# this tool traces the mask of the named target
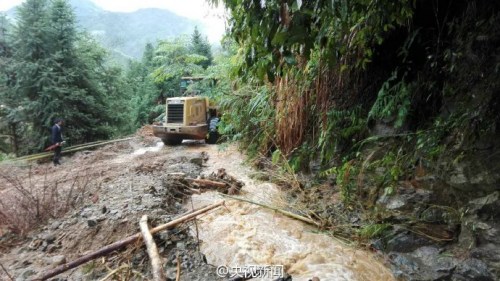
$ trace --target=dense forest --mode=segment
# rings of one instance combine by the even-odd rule
[[[213,0],[215,4],[223,2],[229,11],[229,34],[239,47],[232,66],[231,92],[220,100],[229,110],[224,116],[226,134],[232,132],[252,156],[265,158],[258,163],[261,168],[268,167],[266,157],[283,172],[294,174],[284,182],[281,175],[275,178],[291,190],[290,200],[295,206],[302,205],[305,213],[324,222],[335,235],[351,240],[356,237],[371,247],[389,254],[397,276],[409,280],[493,280],[500,275],[498,230],[500,171],[499,161],[500,89],[500,5],[498,1],[363,1],[285,1]]]
[[[126,70],[108,63],[106,51],[88,34],[76,30],[74,16],[66,0],[28,0],[19,8],[17,25],[0,17],[0,156],[25,154],[41,150],[48,143],[49,129],[55,117],[65,118],[69,143],[75,144],[110,138],[131,133],[143,124],[149,124],[162,113],[165,98],[177,95],[181,76],[198,75],[217,79],[216,87],[203,91],[220,103],[223,113],[220,131],[227,140],[236,140],[261,169],[273,169],[273,179],[288,190],[291,205],[300,206],[303,214],[321,221],[332,235],[387,253],[398,277],[410,280],[494,280],[500,273],[499,262],[500,158],[499,148],[500,102],[500,1],[434,0],[408,1],[335,0],[331,1],[273,0],[210,0],[215,5],[224,5],[228,12],[228,28],[220,53],[214,56],[207,41],[196,28],[190,36],[147,44],[142,60],[130,62]]]
[[[27,1],[18,8],[16,24],[11,23],[4,14],[0,19],[0,118],[0,152],[4,157],[8,154],[20,155],[40,151],[49,144],[50,128],[56,118],[64,118],[66,125],[65,135],[69,145],[77,144],[106,139],[130,133],[142,125],[151,123],[162,112],[164,97],[178,93],[180,76],[203,73],[212,63],[213,59],[210,46],[206,38],[195,28],[192,35],[164,41],[147,43],[142,61],[130,61],[126,68],[111,62],[109,51],[105,49],[89,34],[77,29],[74,13],[68,1]]]

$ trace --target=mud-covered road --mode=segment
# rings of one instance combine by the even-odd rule
[[[276,186],[270,183],[252,179],[253,169],[244,163],[244,156],[233,146],[206,145],[202,142],[186,142],[180,146],[164,147],[144,129],[131,140],[106,146],[93,151],[83,151],[63,158],[63,164],[54,168],[50,163],[1,165],[0,197],[0,265],[0,280],[31,280],[45,271],[133,234],[139,231],[139,221],[142,215],[148,215],[150,227],[165,223],[191,209],[218,201],[222,198],[218,192],[212,191],[192,196],[177,183],[172,181],[172,176],[182,174],[193,179],[222,169],[245,184],[239,196],[274,205],[285,205]],[[155,235],[167,280],[174,280],[180,268],[181,280],[230,280],[231,270],[256,266],[282,268],[291,275],[288,280],[309,280],[316,276],[322,280],[392,280],[392,276],[382,263],[370,253],[350,248],[302,223],[247,203],[226,199],[226,206],[201,216],[198,220]],[[144,246],[139,243],[56,276],[56,280],[151,280],[149,259]],[[40,196],[39,190],[45,190],[43,200],[48,201],[41,210],[54,217],[46,221],[33,219],[29,202],[19,190],[28,190]],[[37,224],[36,228],[20,236],[12,231],[26,231]],[[221,277],[224,268],[229,274]],[[271,278],[254,280],[276,280],[275,276]]]

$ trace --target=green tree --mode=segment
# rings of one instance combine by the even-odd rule
[[[195,27],[195,28],[192,35],[191,36],[191,44],[190,48],[192,53],[197,55],[204,56],[206,59],[199,62],[200,65],[205,69],[213,63],[213,57],[211,47],[206,37],[204,38],[203,38],[201,33],[199,32],[197,27]]]
[[[46,0],[28,0],[21,5],[18,9],[17,25],[13,33],[14,40],[13,45],[13,65],[12,70],[15,74],[15,84],[11,89],[11,96],[12,108],[17,108],[16,116],[30,129],[25,131],[25,138],[30,141],[22,144],[23,152],[38,150],[42,148],[45,142],[49,124],[44,115],[46,105],[50,98],[43,89],[54,82],[48,64],[50,57],[50,44],[47,2]]]
[[[140,61],[130,61],[127,74],[127,87],[131,92],[130,104],[132,115],[131,119],[135,128],[139,127],[145,124],[151,124],[155,118],[163,112],[163,106],[156,104],[159,97],[161,83],[156,85],[151,74],[154,69],[154,46],[149,42],[145,47],[142,60]]]
[[[113,99],[106,97],[114,93],[107,87],[110,83],[103,65],[106,53],[100,50],[99,46],[91,41],[82,42],[89,39],[84,36],[79,38],[75,25],[75,16],[67,0],[54,0],[50,9],[50,25],[49,32],[51,40],[51,56],[49,62],[54,82],[43,90],[49,98],[49,103],[45,105],[44,119],[49,125],[57,115],[64,118],[67,125],[66,136],[73,143],[79,143],[107,138],[111,135],[109,125],[116,124],[106,104]],[[86,49],[80,49],[77,53],[76,44],[90,44]]]
[[[50,135],[49,130],[56,116],[64,118],[67,125],[65,135],[70,144],[74,144],[108,138],[112,135],[130,131],[130,127],[126,124],[129,97],[121,69],[106,66],[107,52],[85,33],[78,33],[76,29],[75,16],[67,0],[53,0],[50,5],[44,0],[27,0],[18,10],[17,27],[14,32],[12,73],[16,73],[14,83],[9,88],[11,107],[16,109],[15,120],[16,124],[22,124],[23,136],[30,142],[24,142],[25,152],[38,151],[48,144]]]
[[[18,145],[19,136],[18,129],[20,120],[19,115],[19,111],[13,100],[15,96],[13,93],[12,86],[15,80],[15,75],[11,67],[13,63],[12,54],[12,40],[11,36],[12,26],[4,14],[0,14],[0,153],[3,153],[7,154],[12,152],[17,155],[18,151]]]
[[[202,74],[203,72],[202,62],[206,60],[206,57],[192,52],[190,48],[189,42],[186,37],[181,37],[171,40],[161,41],[155,51],[154,63],[156,67],[152,74],[156,84],[160,87],[161,93],[160,91],[161,98],[178,95],[179,91],[180,79],[183,76],[190,76]]]

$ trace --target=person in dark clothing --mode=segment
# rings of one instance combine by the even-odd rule
[[[52,133],[51,138],[52,144],[53,144],[57,145],[54,150],[54,156],[53,161],[54,165],[60,165],[60,161],[62,148],[63,139],[62,134],[62,127],[64,123],[64,121],[63,120],[59,118],[55,120],[55,124],[52,128]]]

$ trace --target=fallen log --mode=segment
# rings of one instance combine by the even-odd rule
[[[147,221],[147,215],[144,215],[141,219],[139,223],[142,236],[147,248],[147,253],[150,258],[152,267],[152,273],[154,281],[164,281],[166,280],[165,276],[163,272],[160,258],[157,247],[149,230],[149,227]]]
[[[192,182],[204,187],[211,187],[224,188],[228,186],[226,185],[228,184],[215,181],[203,179],[198,179],[186,178],[186,180],[192,181]]]
[[[96,251],[78,258],[75,260],[65,264],[59,266],[52,270],[42,273],[41,277],[37,277],[33,280],[46,280],[70,269],[74,268],[91,260],[101,257],[121,248],[127,245],[135,242],[142,237],[140,232],[124,239],[111,244],[104,247]],[[197,216],[208,211],[224,205],[224,201],[211,205],[205,207],[198,210],[194,210],[170,222],[156,227],[150,230],[151,234],[173,227],[181,223],[192,220]]]

